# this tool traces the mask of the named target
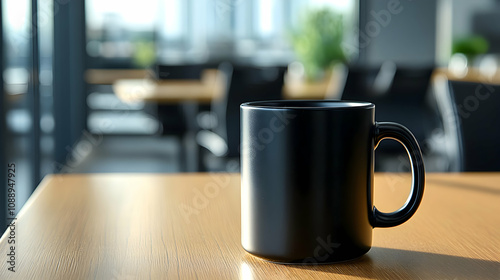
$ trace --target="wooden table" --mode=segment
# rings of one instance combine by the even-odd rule
[[[490,76],[484,76],[478,68],[469,68],[466,74],[461,76],[458,76],[454,73],[446,68],[436,68],[433,73],[433,77],[440,75],[444,75],[450,80],[466,82],[470,82],[484,84],[500,85],[500,71],[498,71],[494,74]]]
[[[118,80],[123,79],[144,79],[152,75],[151,70],[143,69],[88,69],[85,73],[85,81],[90,84],[107,84],[111,85]]]
[[[7,255],[10,251],[8,241],[9,229],[0,240],[0,279],[290,279],[350,279],[359,278],[382,279],[500,279],[500,173],[440,174],[428,174],[425,196],[420,208],[412,219],[399,227],[374,230],[373,248],[366,256],[354,261],[330,265],[308,266],[274,264],[248,254],[240,247],[240,174],[205,174],[164,175],[140,174],[59,175],[47,176],[18,215],[16,223],[15,273],[8,271]],[[385,211],[395,209],[403,203],[407,195],[410,179],[408,174],[375,174],[375,204]]]
[[[333,85],[332,80],[332,74],[328,73],[324,78],[318,81],[311,82],[303,80],[295,79],[291,78],[290,75],[285,75],[285,81],[283,87],[282,94],[285,99],[325,99],[327,93],[336,89],[336,85]],[[339,99],[341,96],[335,96]]]
[[[200,80],[156,80],[140,78],[134,79],[126,78],[120,79],[116,79],[113,84],[113,90],[120,100],[127,102],[153,102],[163,104],[170,104],[181,103],[187,101],[194,101],[200,103],[209,103],[213,100],[222,97],[223,93],[223,85],[215,83],[215,76],[211,76],[216,72],[209,72],[207,78]],[[308,83],[301,81],[292,81],[288,82],[283,85],[283,97],[286,99],[324,99],[327,91],[332,87],[330,77],[315,83]]]
[[[200,80],[164,80],[142,79],[122,79],[116,80],[113,84],[113,89],[116,95],[124,102],[153,102],[161,104],[166,104],[188,102],[209,103],[213,100],[222,97],[225,86],[224,79],[221,73],[216,69],[205,69]]]
[[[127,102],[151,102],[157,105],[158,116],[167,131],[168,127],[163,121],[161,115],[172,109],[171,105],[180,105],[186,121],[189,123],[196,123],[196,118],[199,111],[199,104],[209,104],[213,101],[223,96],[226,86],[226,78],[223,73],[216,69],[204,69],[201,75],[201,79],[197,80],[164,80],[142,79],[122,79],[116,80],[113,84],[113,90],[120,100]],[[181,158],[184,171],[200,171],[200,162],[199,147],[196,141],[197,125],[192,125],[186,124],[187,130],[182,137],[181,142]]]
[[[134,101],[165,103],[169,104],[187,101],[194,101],[204,103],[209,103],[215,98],[219,98],[222,94],[221,90],[214,89],[214,72],[208,74],[205,78],[205,82],[195,81],[172,81],[168,80],[162,81],[156,81],[144,78],[147,74],[145,70],[100,70],[92,69],[87,71],[87,81],[90,83],[112,83],[115,92],[122,101],[129,102],[136,102]],[[323,80],[316,82],[308,82],[296,80],[288,78],[283,86],[283,97],[286,99],[325,99],[325,93],[332,92],[337,93],[327,98],[332,99],[340,98],[343,84],[339,75],[346,75],[339,72],[335,75],[327,74]],[[478,69],[471,68],[465,76],[461,77],[455,75],[446,68],[436,68],[433,75],[435,77],[439,75],[445,75],[452,80],[491,84],[500,84],[500,70],[493,77],[486,77],[482,75]],[[217,89],[221,89],[223,85],[219,85]]]

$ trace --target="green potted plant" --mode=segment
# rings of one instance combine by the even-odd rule
[[[465,37],[458,39],[453,42],[452,50],[452,54],[460,53],[466,56],[469,61],[471,61],[478,55],[486,53],[489,47],[489,44],[487,40],[481,36],[475,35],[470,35],[472,36]]]
[[[451,74],[456,77],[461,78],[465,77],[469,73],[471,68],[473,67],[474,61],[478,55],[485,54],[489,48],[489,44],[487,40],[481,36],[475,35],[470,35],[456,40],[455,39],[452,45],[452,55],[449,61],[448,65],[448,69]]]
[[[304,15],[301,20],[298,28],[292,32],[291,41],[298,60],[303,64],[306,78],[310,81],[321,79],[325,72],[329,70],[332,65],[338,62],[346,62],[346,56],[342,48],[342,44],[344,32],[343,21],[342,16],[329,8],[309,9]]]

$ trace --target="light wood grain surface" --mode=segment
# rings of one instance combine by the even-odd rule
[[[500,173],[472,173],[468,174],[428,174],[425,195],[419,210],[411,220],[398,227],[374,230],[373,248],[363,257],[354,261],[337,264],[310,266],[274,264],[248,254],[240,247],[240,174],[112,174],[90,175],[56,175],[46,177],[19,214],[16,224],[16,273],[9,272],[6,261],[8,250],[7,231],[0,240],[0,279],[292,279],[352,279],[357,278],[380,279],[500,279]],[[408,194],[410,179],[409,174],[375,174],[375,204],[384,210],[389,211],[401,206]]]

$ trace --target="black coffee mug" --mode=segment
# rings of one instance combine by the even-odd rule
[[[350,260],[361,256],[371,249],[373,227],[396,227],[408,220],[416,211],[421,201],[424,190],[425,172],[420,148],[412,133],[401,124],[386,122],[375,122],[375,105],[367,102],[333,101],[266,101],[241,104],[241,142],[242,186],[241,192],[242,244],[247,252],[271,261],[290,263],[324,263]],[[381,213],[373,204],[374,151],[380,141],[387,138],[395,139],[404,146],[410,158],[413,181],[411,193],[405,205],[393,213]]]

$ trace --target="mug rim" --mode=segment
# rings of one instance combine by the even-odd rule
[[[269,100],[265,101],[255,101],[242,103],[239,108],[246,109],[283,110],[341,110],[370,109],[374,109],[375,105],[370,102],[359,101],[345,100]]]

